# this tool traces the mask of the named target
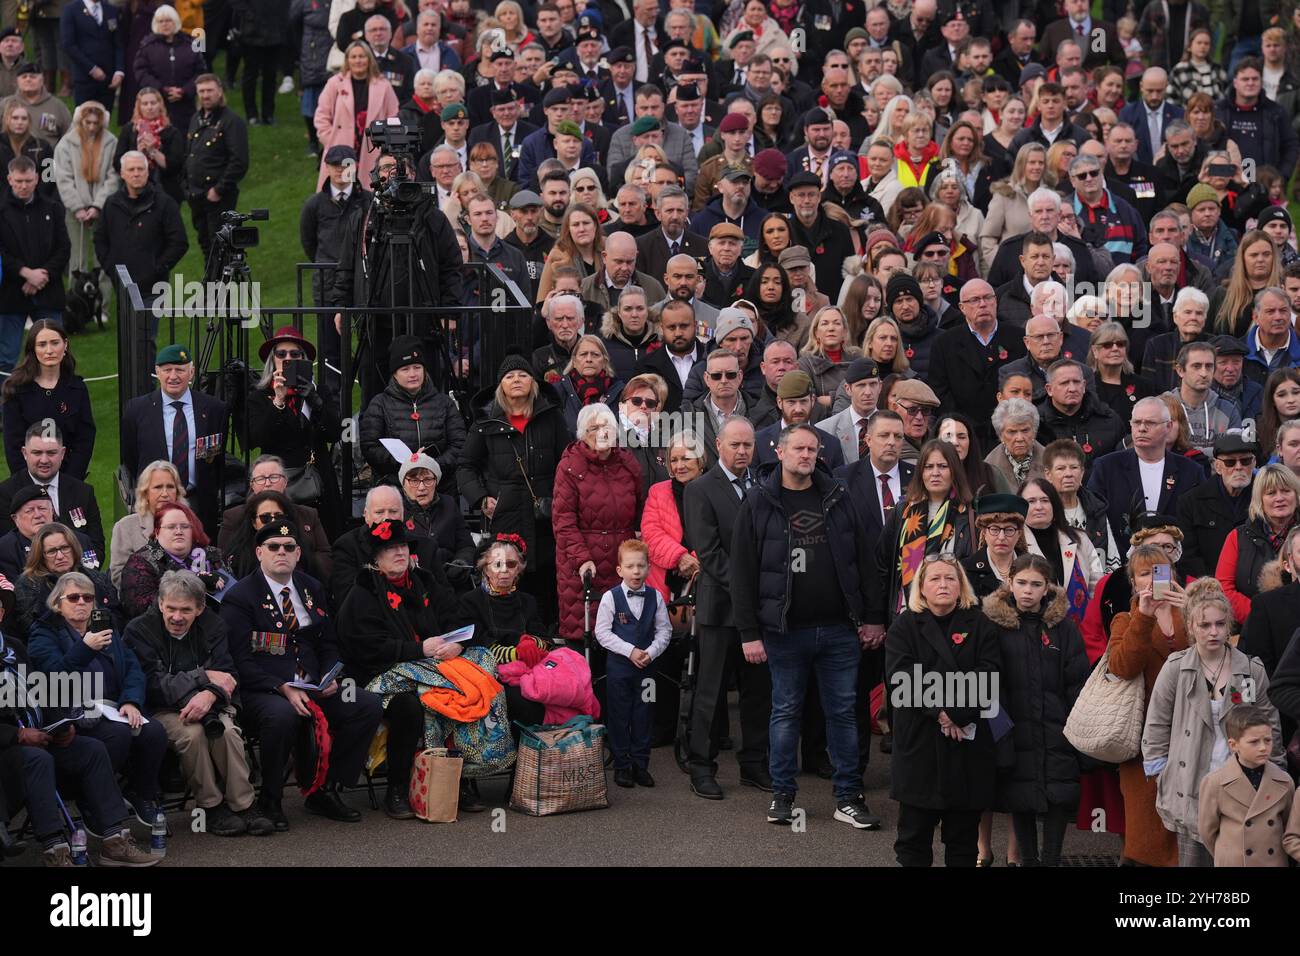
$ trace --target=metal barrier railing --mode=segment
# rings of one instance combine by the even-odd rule
[[[156,389],[153,370],[156,343],[187,345],[195,357],[195,388],[220,397],[242,418],[226,430],[224,451],[242,458],[246,469],[254,451],[246,445],[247,423],[246,396],[259,371],[251,363],[250,335],[255,328],[265,338],[281,325],[291,324],[301,332],[307,319],[316,318],[316,342],[321,342],[323,325],[341,314],[338,402],[341,421],[355,421],[353,386],[356,375],[355,332],[370,320],[393,319],[393,335],[412,334],[434,345],[439,361],[429,372],[436,385],[455,400],[468,420],[471,415],[468,398],[494,380],[495,371],[511,348],[531,353],[533,307],[516,284],[492,264],[479,261],[464,264],[465,271],[476,273],[480,300],[491,304],[474,306],[434,306],[424,305],[331,307],[305,303],[304,277],[336,267],[334,263],[297,263],[296,268],[296,306],[254,305],[236,287],[222,303],[239,307],[235,310],[220,309],[215,316],[174,301],[166,308],[143,294],[124,266],[117,266],[118,311],[119,405],[123,410],[130,399]],[[356,429],[344,426],[340,488],[343,502],[351,501],[353,481],[351,462]],[[118,471],[120,505],[129,508],[135,475],[127,475],[124,462]],[[318,348],[316,382],[331,381],[333,369],[327,366],[325,350]]]

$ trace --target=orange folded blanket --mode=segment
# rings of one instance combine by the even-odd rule
[[[431,688],[420,695],[420,699],[424,706],[455,721],[465,723],[476,721],[486,716],[495,697],[503,691],[502,686],[494,677],[472,662],[460,657],[438,663],[438,668],[444,678],[454,684],[454,688]]]

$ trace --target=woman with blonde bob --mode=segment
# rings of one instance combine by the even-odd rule
[[[1259,591],[1259,578],[1265,564],[1276,559],[1288,532],[1295,526],[1300,498],[1300,479],[1288,468],[1279,464],[1269,464],[1260,469],[1253,482],[1247,521],[1230,532],[1224,542],[1214,574],[1227,596],[1238,623],[1244,623],[1250,612],[1252,599]]]
[[[843,382],[849,363],[862,356],[862,350],[848,343],[848,332],[844,312],[836,306],[829,305],[821,308],[814,315],[809,325],[808,337],[801,351],[799,366],[812,380],[818,403],[828,409],[833,405],[836,394]]]
[[[993,807],[996,781],[996,757],[992,733],[977,701],[965,701],[968,706],[935,708],[923,705],[922,690],[928,682],[950,687],[954,681],[993,688],[1000,666],[998,629],[981,613],[973,590],[956,555],[940,553],[925,556],[910,586],[907,607],[891,625],[884,645],[886,686],[890,695],[893,748],[890,795],[900,804],[895,853],[900,866],[929,867],[933,861],[934,828],[941,823],[947,867],[976,867],[978,851],[978,832],[982,812]]]
[[[1266,710],[1272,729],[1271,761],[1285,769],[1284,750],[1279,714],[1268,698],[1269,679],[1262,662],[1239,651],[1231,642],[1234,606],[1216,580],[1202,577],[1187,588],[1184,615],[1190,647],[1169,654],[1149,692],[1149,705],[1142,737],[1142,757],[1145,776],[1156,779],[1155,807],[1165,827],[1176,835],[1179,867],[1212,867],[1213,858],[1201,842],[1198,822],[1200,785],[1203,778],[1234,758],[1228,746],[1227,722],[1235,707],[1252,705]]]
[[[166,460],[157,460],[146,465],[141,471],[136,483],[133,512],[118,520],[111,529],[109,573],[114,586],[120,585],[122,571],[131,555],[145,546],[153,535],[155,510],[164,503],[175,501],[189,505],[175,465]]]

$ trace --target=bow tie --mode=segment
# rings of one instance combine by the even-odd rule
[[[639,590],[627,590],[627,597],[638,597],[645,598],[647,595],[647,589],[643,588]]]

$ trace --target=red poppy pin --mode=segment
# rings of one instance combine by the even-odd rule
[[[952,635],[952,640],[955,645],[961,645],[965,640],[967,636],[967,632],[957,632]]]
[[[561,377],[560,373],[556,370],[552,369],[547,371],[544,375],[544,380],[550,384],[554,384],[560,381]]]
[[[1125,389],[1127,395],[1131,396],[1135,395],[1136,388],[1135,384],[1128,384]]]
[[[1239,705],[1243,703],[1243,698],[1241,693],[1234,688],[1231,688],[1230,699],[1232,704]]]
[[[744,289],[743,285],[738,284],[734,292],[735,295],[739,296],[743,294]]]
[[[418,411],[413,411],[410,416],[411,420],[416,421],[420,421],[420,416]]]
[[[998,353],[999,360],[1006,360],[1008,357],[1008,353],[1006,349],[1000,346]]]
[[[423,600],[423,606],[427,608],[429,604],[429,600],[426,596]]]
[[[401,603],[401,596],[391,590],[385,593],[389,604],[392,609],[397,609]]]
[[[1086,442],[1082,445],[1082,449],[1086,455],[1091,455],[1093,450],[1093,446],[1088,442]]]
[[[820,245],[816,247],[815,252],[819,255],[825,254],[825,249],[824,245]]]
[[[1044,647],[1050,647],[1051,643],[1050,639],[1047,633],[1043,632],[1041,636],[1041,640]]]
[[[1066,350],[1062,353],[1066,359],[1072,359],[1073,356],[1071,351]]]
[[[415,524],[413,519],[407,519],[406,524],[407,529],[413,531],[415,530]]]
[[[914,356],[914,351],[912,347],[908,347],[905,351],[905,354],[908,359],[912,359]]]
[[[380,523],[373,528],[371,533],[373,537],[386,541],[390,539],[392,534],[392,529],[388,520]]]

